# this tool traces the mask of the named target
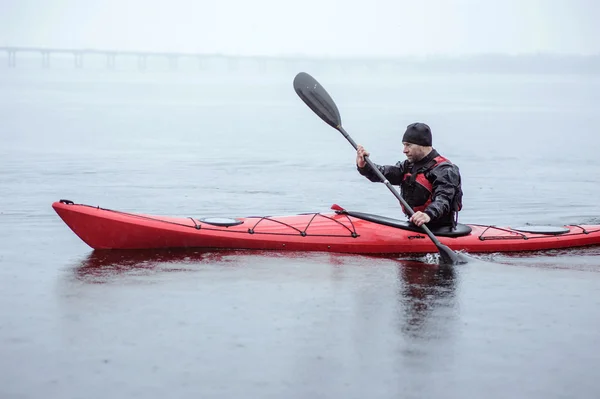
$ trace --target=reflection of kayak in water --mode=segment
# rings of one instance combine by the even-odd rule
[[[351,293],[352,299],[343,312],[352,309],[369,318],[376,317],[381,322],[387,318],[407,337],[415,339],[436,339],[441,336],[448,336],[452,321],[456,317],[456,269],[414,260],[377,256],[353,256],[349,254],[231,250],[204,251],[189,249],[159,250],[93,250],[73,265],[72,275],[78,282],[86,284],[107,284],[113,288],[104,288],[102,302],[114,292],[128,291],[131,285],[157,284],[151,292],[171,291],[173,283],[180,289],[187,287],[227,301],[237,297],[245,303],[247,294],[256,297],[256,289],[265,292],[265,285],[279,293],[286,292],[286,298],[278,298],[278,303],[287,302],[298,305],[299,312],[306,306],[318,313],[331,306],[339,311],[340,302],[329,300],[342,292]],[[64,290],[76,289],[77,294],[69,298],[77,298],[78,304],[88,295],[96,301],[97,291],[84,289],[70,281]],[[273,301],[269,294],[258,300]],[[315,296],[311,287],[322,293]],[[109,299],[117,303],[121,296]],[[318,309],[311,308],[311,300],[313,305],[320,304]]]
[[[327,213],[315,213],[281,216],[260,216],[233,218],[216,218],[174,217],[134,214],[74,203],[65,199],[51,205],[65,223],[85,242],[94,249],[143,249],[176,248],[233,249],[306,251],[316,251],[367,254],[431,253],[438,250],[421,229],[407,222],[376,215],[343,210]],[[600,244],[600,225],[499,227],[473,224],[460,224],[456,230],[432,230],[441,243],[455,250],[472,253],[495,252],[515,252],[580,247]]]
[[[93,281],[124,274],[131,274],[135,275],[165,271],[166,272],[196,270],[197,267],[187,267],[187,264],[204,264],[227,263],[232,251],[222,251],[204,252],[182,249],[152,249],[150,250],[94,250],[78,263],[74,271],[78,279]]]

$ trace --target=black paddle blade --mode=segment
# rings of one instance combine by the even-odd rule
[[[447,265],[455,265],[462,264],[466,263],[466,259],[460,257],[457,253],[453,251],[448,247],[440,243],[437,247],[439,251],[440,255],[440,263]]]
[[[304,72],[300,72],[295,76],[293,83],[294,88],[299,97],[325,122],[336,129],[341,126],[341,117],[336,104],[324,88],[310,75]]]

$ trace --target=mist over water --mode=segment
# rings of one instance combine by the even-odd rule
[[[107,70],[105,57],[85,57],[82,70],[74,67],[72,56],[53,56],[49,69],[42,68],[40,56],[19,57],[16,69],[0,59],[0,314],[0,397],[242,397],[520,397],[537,398],[592,397],[600,390],[594,367],[598,362],[600,286],[599,249],[589,248],[518,255],[477,255],[469,264],[450,269],[439,267],[434,256],[383,258],[348,255],[235,251],[181,251],[93,252],[66,227],[49,205],[60,198],[124,211],[188,217],[270,215],[327,211],[334,202],[348,209],[402,218],[398,203],[383,185],[371,183],[356,173],[354,150],[339,133],[319,120],[295,95],[291,82],[298,71],[310,72],[336,100],[347,133],[369,150],[374,163],[393,163],[403,158],[400,138],[407,124],[421,120],[432,127],[435,148],[461,167],[466,202],[459,221],[503,226],[531,224],[600,224],[598,140],[600,79],[590,60],[566,59],[567,67],[550,64],[544,73],[522,61],[516,70],[490,70],[469,62],[464,70],[448,73],[431,59],[418,67],[375,62],[331,63],[310,60],[261,64],[251,59],[212,60],[201,68],[194,59],[180,60],[173,71],[166,58],[149,59],[146,70],[139,71],[136,57],[117,57],[115,70]]]

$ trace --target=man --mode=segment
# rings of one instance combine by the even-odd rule
[[[429,125],[422,123],[414,123],[407,126],[402,140],[404,147],[403,152],[408,159],[395,165],[375,165],[384,176],[391,184],[400,186],[402,196],[406,202],[415,212],[410,218],[410,222],[418,226],[425,224],[430,227],[456,226],[458,213],[462,207],[462,196],[461,179],[459,168],[441,155],[432,147],[432,135]],[[358,145],[356,162],[359,173],[374,182],[380,182],[379,176],[367,165],[364,156],[370,155],[362,146]]]

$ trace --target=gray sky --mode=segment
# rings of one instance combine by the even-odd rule
[[[600,54],[600,0],[324,0],[287,1],[283,0],[102,0],[0,0],[0,45],[18,45],[135,50],[176,51],[255,55],[266,54],[353,56],[391,56],[406,55],[545,52],[579,54]]]

